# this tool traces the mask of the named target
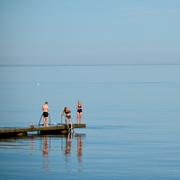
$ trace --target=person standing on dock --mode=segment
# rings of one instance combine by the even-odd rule
[[[48,102],[45,102],[42,106],[43,115],[44,121],[44,126],[47,127],[48,127],[48,114],[49,116],[48,110],[49,112]]]
[[[69,130],[72,132],[73,129],[73,125],[71,117],[71,110],[69,108],[65,107],[64,108],[64,109],[61,115],[62,116],[66,117],[65,118],[65,123],[69,126]]]
[[[83,110],[83,106],[81,102],[79,100],[76,106],[77,112],[77,123],[80,124],[82,120],[83,113],[82,108]]]

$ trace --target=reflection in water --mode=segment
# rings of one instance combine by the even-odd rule
[[[30,146],[30,153],[32,156],[34,149],[35,151],[35,138],[36,137],[32,136],[29,138],[31,139]]]
[[[66,138],[65,152],[65,156],[72,154],[71,153],[71,149],[72,143],[73,133],[69,133]]]
[[[54,160],[56,163],[56,165],[61,166],[61,171],[63,167],[64,167],[66,171],[71,171],[75,169],[71,167],[73,166],[74,168],[74,163],[76,164],[77,170],[81,172],[83,168],[82,169],[83,155],[83,139],[85,136],[85,134],[71,133],[67,135],[46,136],[40,136],[32,135],[25,137],[8,138],[4,139],[0,139],[0,152],[5,150],[4,149],[17,152],[16,153],[16,154],[23,151],[24,153],[28,152],[28,155],[35,157],[37,156],[33,156],[38,154],[38,158],[39,156],[39,150],[42,155],[41,157],[42,159],[42,166],[45,171],[48,171],[50,167],[51,168],[50,164],[54,165]]]
[[[83,147],[83,143],[82,136],[77,135],[77,151],[78,161],[81,162],[82,162],[82,155]]]
[[[72,169],[68,166],[72,166],[69,164],[73,157],[73,156],[71,155],[76,154],[79,166],[78,171],[82,171],[81,164],[82,164],[83,148],[83,137],[86,135],[84,134],[79,134],[69,133],[68,135],[56,136],[43,136],[42,139],[43,140],[42,145],[43,164],[43,168],[46,170],[48,170],[49,162],[48,156],[49,158],[49,152],[57,147],[59,149],[56,145],[60,146],[60,149],[63,154],[64,158],[65,165],[67,170],[69,171]],[[50,141],[52,141],[52,143],[54,139],[54,145],[53,143],[50,147]],[[73,149],[73,145],[78,146],[74,148]],[[60,144],[57,144],[57,140],[58,142]]]
[[[49,141],[48,136],[44,136],[43,139],[43,147],[42,152],[44,157],[43,166],[45,170],[48,170],[48,163],[49,165],[48,160],[49,146]]]
[[[49,146],[48,137],[46,136],[44,136],[43,145],[43,155],[44,157],[48,157],[48,156],[49,148],[48,150]]]
[[[83,147],[83,140],[84,134],[75,134],[71,133],[66,136],[65,144],[65,148],[63,149],[62,147],[61,151],[63,151],[65,156],[66,167],[69,173],[71,171],[71,167],[70,169],[71,164],[70,159],[71,161],[71,155],[73,154],[72,147],[73,147],[73,139],[77,140],[75,142],[76,148],[74,149],[73,150],[76,150],[77,151],[76,154],[79,166],[77,170],[81,172],[82,170],[82,166],[81,168],[82,163]]]
[[[65,147],[63,151],[65,159],[65,164],[67,172],[70,173],[72,171],[71,164],[72,164],[71,161],[71,152],[72,154],[71,150],[72,146],[73,133],[69,133],[66,137],[65,143]]]
[[[77,154],[79,165],[78,171],[81,172],[83,168],[82,167],[82,162],[83,148],[83,140],[81,135],[77,135]]]

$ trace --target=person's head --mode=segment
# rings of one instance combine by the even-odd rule
[[[45,103],[46,104],[48,104],[47,100]]]
[[[66,112],[68,108],[66,107],[64,107],[64,112]]]

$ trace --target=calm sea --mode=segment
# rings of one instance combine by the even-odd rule
[[[38,123],[41,113],[41,106],[45,100],[49,102],[51,121],[55,123],[60,121],[60,113],[65,105],[70,107],[73,113],[73,121],[76,122],[75,113],[76,115],[75,105],[78,100],[82,101],[84,105],[84,121],[87,125],[86,129],[75,130],[74,135],[64,136],[40,136],[32,135],[22,138],[0,139],[0,160],[1,164],[0,173],[0,179],[67,179],[71,180],[90,179],[107,179],[150,180],[171,180],[180,179],[180,65],[134,65],[64,66],[30,66],[0,66],[0,127],[24,127]]]

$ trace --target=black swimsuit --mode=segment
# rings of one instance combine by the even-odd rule
[[[78,109],[77,112],[80,113],[82,112],[82,109]]]
[[[77,112],[80,113],[82,112],[82,107],[83,106],[79,105],[78,106]]]
[[[46,117],[48,117],[48,112],[43,112],[43,116]]]

